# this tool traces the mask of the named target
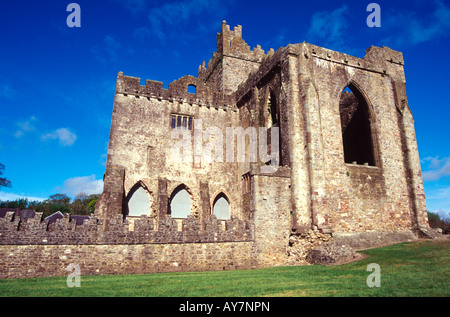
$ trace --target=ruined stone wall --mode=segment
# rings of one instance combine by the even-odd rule
[[[246,269],[253,268],[259,265],[254,255],[253,233],[254,229],[250,222],[241,221],[233,216],[231,220],[217,220],[214,215],[201,222],[192,216],[181,220],[175,220],[169,216],[159,219],[142,216],[136,219],[124,219],[122,215],[110,216],[106,231],[101,219],[94,216],[79,223],[68,214],[53,222],[42,219],[42,214],[38,213],[26,218],[20,217],[20,211],[11,211],[0,217],[0,278],[17,278],[67,275],[66,268],[71,262],[80,265],[81,275],[104,274],[127,274],[180,271]]]
[[[252,72],[246,81],[239,86],[236,92],[237,105],[241,112],[249,111],[251,124],[262,125],[261,108],[265,86],[282,86],[280,108],[282,121],[284,112],[287,116],[282,135],[289,138],[283,142],[285,155],[289,157],[285,165],[291,166],[291,189],[293,221],[293,229],[306,231],[314,229],[330,232],[380,232],[407,231],[416,226],[427,227],[425,201],[412,116],[406,98],[402,54],[385,47],[381,48],[372,47],[366,51],[366,57],[362,59],[305,43],[288,46],[266,56],[257,72]],[[372,146],[374,157],[373,166],[346,163],[344,159],[344,148],[339,105],[341,93],[348,84],[354,86],[367,102],[370,119]],[[281,84],[270,80],[270,73],[277,67]]]
[[[114,104],[105,181],[114,169],[123,169],[123,202],[117,201],[118,208],[109,208],[109,215],[122,207],[135,183],[142,182],[152,197],[152,210],[156,216],[158,211],[164,213],[159,202],[161,198],[160,179],[165,180],[164,195],[169,196],[176,187],[184,183],[193,199],[192,214],[197,217],[203,214],[206,218],[211,202],[201,201],[201,183],[206,184],[205,190],[211,199],[221,192],[226,193],[231,205],[231,214],[239,217],[241,185],[240,176],[232,166],[234,162],[226,162],[226,127],[238,126],[238,110],[231,104],[225,104],[225,100],[210,96],[206,87],[192,76],[181,79],[169,85],[169,90],[157,89],[149,89],[150,85],[140,86],[139,79],[125,76],[119,74]],[[172,115],[182,115],[192,118],[192,130],[172,129]],[[187,86],[191,83],[197,85],[197,94],[187,93]],[[187,140],[188,149],[182,146],[180,151],[174,152],[181,140]],[[212,159],[205,151],[207,147],[211,149]],[[97,208],[101,213],[102,196]],[[105,190],[104,197],[109,194]]]
[[[151,218],[144,216],[132,220],[124,219],[122,215],[110,216],[106,231],[101,220],[93,216],[79,224],[68,215],[51,223],[47,220],[42,219],[42,214],[38,213],[33,217],[24,219],[16,216],[14,212],[8,212],[0,221],[0,245],[52,245],[63,244],[67,245],[88,244],[138,244],[216,242],[241,241],[253,241],[253,229],[250,222],[240,220],[235,217],[229,220],[219,220],[213,215],[201,222],[192,216],[185,219],[174,219],[167,215],[162,218]]]
[[[393,51],[388,48],[376,48],[368,51],[364,60],[311,45],[298,45],[300,70],[299,78],[301,85],[305,91],[300,93],[306,113],[307,129],[310,136],[307,141],[311,187],[311,196],[313,224],[319,227],[325,222],[332,227],[335,232],[392,231],[407,230],[415,225],[417,221],[412,207],[411,194],[418,189],[419,197],[413,194],[423,208],[425,201],[420,192],[421,184],[415,188],[406,172],[411,167],[404,157],[409,155],[402,145],[402,138],[413,139],[411,134],[412,126],[409,121],[410,132],[406,131],[399,125],[398,112],[391,83],[403,75],[403,61],[401,53]],[[340,94],[349,83],[356,85],[368,102],[371,116],[372,138],[376,164],[372,166],[345,163],[343,154],[342,131],[340,121],[339,106]],[[421,175],[417,163],[413,168],[417,175]],[[406,117],[411,115],[408,108],[405,112]],[[372,50],[378,51],[378,55],[371,54]],[[421,225],[426,225],[422,218]]]
[[[290,173],[289,169],[279,170],[278,174],[266,174],[256,173],[252,175],[252,212],[255,229],[255,244],[258,262],[273,265],[285,264],[288,255],[287,250],[292,224],[290,187]]]
[[[226,242],[222,243],[184,243],[119,245],[115,244],[93,245],[0,245],[0,279],[11,278],[26,278],[46,276],[67,276],[72,272],[65,269],[71,264],[79,264],[82,284],[83,276],[92,275],[115,274],[138,274],[164,272],[229,270],[240,269],[251,269],[255,267],[256,263],[253,256],[253,244],[249,242]]]

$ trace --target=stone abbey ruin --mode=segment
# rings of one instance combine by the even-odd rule
[[[314,253],[332,264],[342,255],[351,256],[353,250],[433,236],[428,224],[425,198],[413,118],[406,96],[403,54],[386,47],[369,47],[364,58],[358,58],[307,43],[293,44],[266,52],[258,46],[252,50],[243,39],[241,25],[231,30],[224,20],[217,38],[217,48],[208,64],[200,64],[197,77],[188,75],[174,81],[164,90],[162,82],[147,80],[143,86],[139,79],[119,73],[117,79],[103,192],[92,216],[82,219],[67,215],[55,221],[43,220],[41,215],[32,211],[4,211],[0,216],[0,278],[58,275],[67,275],[66,268],[70,263],[80,264],[81,275],[207,270],[221,270],[295,264],[314,263]],[[176,153],[178,144],[188,145]]]

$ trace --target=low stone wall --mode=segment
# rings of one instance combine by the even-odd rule
[[[155,220],[146,216],[135,219],[131,223],[128,219],[124,220],[122,215],[111,216],[108,220],[107,229],[100,219],[93,216],[79,224],[67,214],[62,218],[51,223],[47,220],[42,219],[42,213],[30,211],[32,217],[26,218],[19,216],[18,212],[6,212],[5,216],[0,218],[0,245],[29,245],[38,244],[45,245],[58,244],[62,245],[117,244],[175,243],[194,243],[252,241],[252,224],[247,221],[242,221],[235,217],[228,220],[218,220],[213,214],[203,222],[190,215],[185,219],[176,220],[168,216]]]
[[[251,269],[258,266],[256,259],[252,242],[227,242],[223,243],[197,243],[112,245],[0,245],[0,279],[52,276],[67,276],[72,272],[65,269],[72,263],[79,265],[81,276],[111,274],[137,274],[162,272],[227,270],[242,269]]]
[[[0,217],[0,278],[20,278],[50,276],[63,276],[71,273],[65,270],[71,263],[79,265],[82,275],[109,274],[133,274],[181,271],[200,271],[250,269],[261,265],[261,254],[254,245],[252,223],[233,217],[228,220],[219,220],[213,215],[203,221],[191,216],[185,219],[174,219],[168,216],[155,219],[144,216],[132,219],[123,219],[123,215],[116,215],[109,218],[106,223],[94,216],[82,220],[66,215],[52,221],[33,210],[25,211],[16,210],[12,211],[4,210]]]

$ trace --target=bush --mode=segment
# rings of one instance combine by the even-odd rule
[[[438,213],[428,212],[428,218],[430,227],[435,229],[440,228],[441,228],[443,233],[447,234],[450,233],[450,218],[442,219]]]

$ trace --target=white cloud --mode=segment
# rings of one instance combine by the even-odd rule
[[[62,187],[56,187],[56,191],[72,196],[76,196],[78,194],[83,192],[88,195],[93,194],[97,194],[102,193],[103,189],[103,180],[97,180],[94,174],[89,176],[86,176],[70,178],[65,180]]]
[[[75,134],[66,128],[60,128],[50,133],[44,134],[41,138],[43,141],[55,139],[58,140],[61,145],[65,146],[69,146],[73,145],[77,138],[76,134]]]
[[[428,168],[434,169],[439,168],[439,167],[444,160],[440,159],[439,160],[439,156],[435,157],[426,157],[421,160],[421,163],[430,162]]]
[[[76,134],[72,132],[67,128],[60,128],[48,133],[42,134],[41,137],[41,141],[56,140],[63,146],[72,146],[77,138]],[[31,116],[23,120],[16,122],[18,128],[13,135],[17,138],[22,138],[25,134],[30,133],[40,134],[39,129],[36,128],[36,124],[39,122],[38,118],[34,116]]]
[[[425,185],[425,190],[427,205],[427,210],[431,212],[436,213],[440,215],[441,219],[448,218],[450,219],[450,184],[435,184],[434,186],[429,183]]]
[[[383,15],[383,27],[389,30],[392,35],[385,38],[383,42],[392,46],[399,46],[420,44],[449,34],[450,28],[450,7],[449,7],[441,1],[434,1],[435,9],[431,14],[427,15],[421,12],[420,15],[411,11],[405,10],[389,12]]]
[[[0,201],[14,201],[18,199],[25,199],[25,198],[31,201],[44,201],[46,198],[35,197],[27,195],[25,195],[10,193],[0,192]]]
[[[15,133],[14,135],[17,139],[18,138],[22,137],[25,133],[34,131],[36,130],[35,125],[37,118],[34,116],[30,116],[30,117],[23,121],[20,121],[16,123],[19,128]]]
[[[414,44],[416,44],[430,40],[447,33],[450,29],[450,8],[446,7],[441,1],[436,1],[437,9],[433,12],[433,16],[432,23],[426,25],[416,20],[411,21],[412,27],[410,30],[410,37]]]
[[[323,11],[317,12],[312,15],[310,26],[307,35],[308,41],[319,41],[322,43],[312,43],[315,44],[319,44],[328,48],[338,50],[345,50],[346,45],[345,41],[348,40],[348,32],[345,31],[348,26],[347,17],[348,7],[345,3],[344,5],[332,11]]]
[[[430,162],[428,166],[429,170],[423,171],[422,175],[424,181],[437,181],[444,177],[449,176],[450,176],[450,157],[445,157],[447,158],[440,159],[437,157],[428,157],[423,159],[423,162]]]

